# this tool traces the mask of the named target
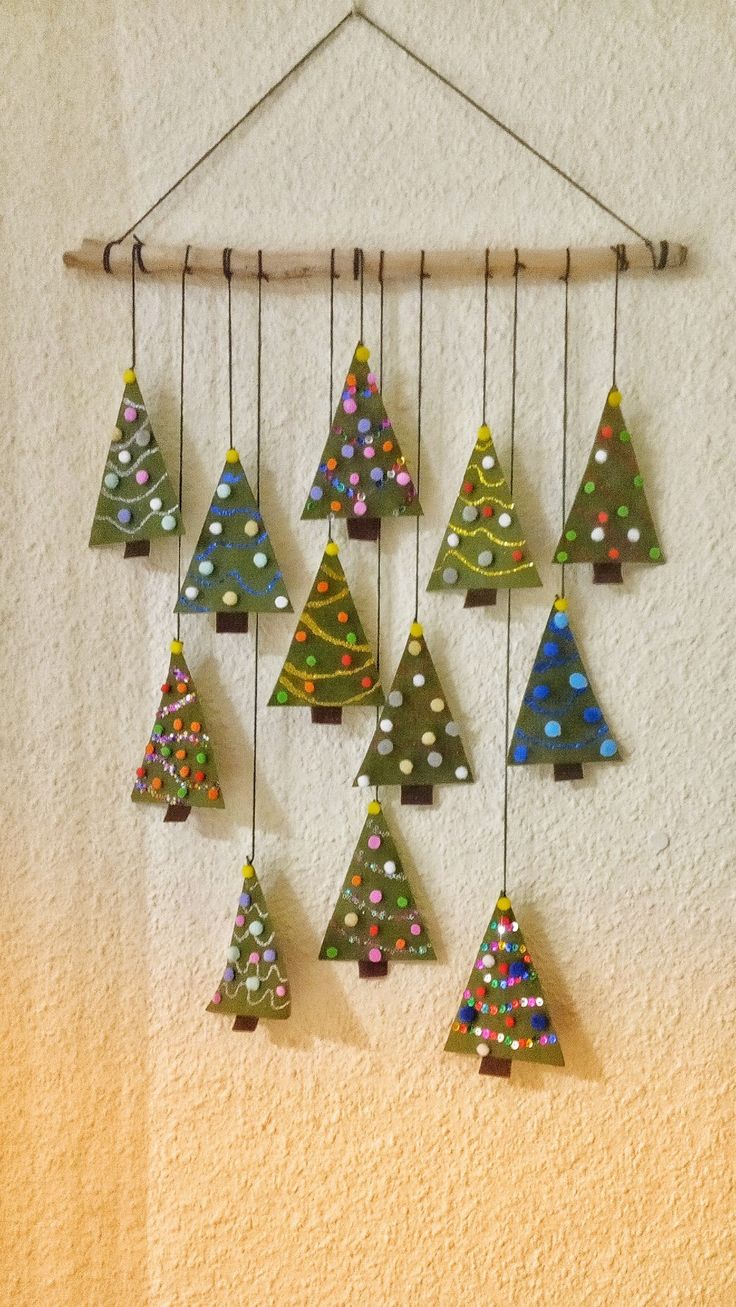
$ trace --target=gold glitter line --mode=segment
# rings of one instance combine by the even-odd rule
[[[495,569],[491,570],[475,566],[464,558],[456,549],[452,549],[445,555],[445,559],[453,555],[461,564],[477,574],[487,576],[489,580],[502,576],[517,574],[526,570],[533,569],[534,565],[532,561],[517,564],[513,568],[498,570]]]
[[[279,678],[279,684],[283,685],[294,697],[302,702],[306,706],[314,705],[317,706],[334,706],[345,707],[355,705],[374,692],[378,683],[365,690],[338,704],[321,705],[317,703],[313,695],[309,695],[290,683],[288,679],[282,675]]]
[[[451,529],[465,538],[472,538],[479,534],[485,535],[487,539],[501,548],[524,548],[527,541],[523,538],[517,540],[501,539],[494,535],[489,528],[480,524],[471,530],[463,528],[459,525],[455,526],[451,526]]]
[[[317,638],[347,651],[370,653],[370,647],[368,643],[362,644],[355,643],[353,644],[346,641],[342,641],[334,637],[323,631],[316,621],[310,617],[305,609],[299,624],[308,627]]]
[[[322,609],[340,601],[344,596],[349,594],[349,590],[346,583],[343,589],[337,593],[324,598],[311,598],[307,601],[306,608],[311,608]]]
[[[304,672],[290,662],[286,662],[282,670],[283,675],[287,673],[302,679],[312,681],[327,680],[336,677],[347,677],[365,674],[366,670],[374,665],[372,658],[368,657],[360,667],[341,668],[334,671],[316,672],[311,668]]]

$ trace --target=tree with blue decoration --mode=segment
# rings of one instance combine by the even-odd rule
[[[292,611],[282,575],[257,502],[243,469],[237,450],[230,449],[184,580],[175,611],[181,613],[215,613],[217,632],[248,632],[248,612]]]
[[[554,603],[534,663],[511,739],[507,761],[509,765],[553,764],[555,781],[582,779],[584,762],[614,762],[619,756],[619,750],[592,689],[569,623],[567,599],[557,597]]]

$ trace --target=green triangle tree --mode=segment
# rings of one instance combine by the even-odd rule
[[[394,785],[402,786],[402,803],[432,804],[433,785],[471,782],[473,778],[460,735],[460,730],[452,715],[437,673],[420,623],[414,622],[390,690],[380,711],[378,724],[355,782],[360,787]]]
[[[394,840],[379,802],[375,800],[368,804],[367,816],[338,900],[323,940],[319,956],[322,960],[357,961],[361,977],[383,976],[387,973],[389,961],[435,961],[435,953],[425,925],[418,910]]]
[[[245,1031],[254,1030],[259,1019],[287,1019],[290,1014],[290,993],[283,956],[278,946],[263,893],[253,866],[247,863],[243,868],[243,884],[222,980],[206,1011],[236,1017],[233,1029]]]
[[[151,539],[161,536],[177,536],[182,530],[178,500],[170,482],[162,454],[155,438],[134,370],[130,368],[123,373],[124,392],[110,446],[90,536],[90,547],[124,543],[126,556],[149,554]]]
[[[142,764],[137,770],[131,797],[136,802],[164,804],[166,808],[165,821],[185,821],[192,807],[220,808],[224,806],[210,739],[203,721],[202,708],[194,682],[183,655],[183,643],[176,639],[171,642],[171,655],[167,677],[161,688],[162,697]]]
[[[593,563],[594,579],[599,582],[622,582],[622,564],[658,564],[664,561],[662,552],[646,497],[633,444],[622,413],[620,392],[614,389],[609,392],[583,478],[569,513],[555,552],[555,562],[568,564]]]
[[[285,661],[269,701],[269,706],[311,707],[313,721],[340,723],[344,707],[377,705],[383,700],[377,665],[354,602],[338,554],[338,544],[328,540],[322,560],[300,618]]]
[[[475,1055],[480,1059],[479,1071],[484,1074],[510,1076],[512,1060],[564,1065],[562,1050],[554,1029],[540,982],[509,898],[502,893],[484,936],[445,1046],[445,1051]]]
[[[354,538],[377,539],[380,517],[416,516],[422,513],[415,486],[391,423],[386,413],[375,375],[369,366],[370,350],[359,341],[338,403],[326,445],[302,514],[302,519],[327,518],[332,515],[348,520],[348,534]]]
[[[619,757],[618,746],[610,731],[592,688],[569,623],[567,599],[557,597],[553,605],[535,659],[511,739],[507,762],[511,765],[553,764],[555,780],[579,780],[583,774],[582,763],[615,761]]]
[[[230,449],[184,580],[175,611],[182,613],[216,613],[217,631],[248,631],[248,612],[292,611],[283,578],[259,509],[236,450]]]
[[[465,607],[473,607],[496,603],[496,588],[507,589],[542,585],[536,567],[528,552],[525,537],[488,426],[483,424],[479,430],[452,513],[427,586],[427,590],[466,591]]]

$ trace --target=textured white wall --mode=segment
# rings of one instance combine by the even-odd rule
[[[734,1048],[730,942],[733,433],[733,7],[721,2],[610,0],[604,5],[367,0],[368,10],[647,231],[692,242],[689,273],[621,285],[620,384],[670,562],[617,588],[592,588],[588,575],[569,577],[578,635],[628,759],[572,788],[541,774],[511,774],[510,886],[552,1001],[568,1064],[564,1070],[516,1067],[509,1083],[480,1078],[473,1060],[442,1055],[445,1034],[499,886],[502,769],[502,611],[462,614],[451,598],[426,596],[421,607],[441,673],[465,720],[479,784],[442,792],[434,811],[390,808],[440,943],[441,962],[366,985],[350,969],[316,963],[317,947],[362,820],[363,800],[347,786],[372,720],[354,713],[340,731],[313,728],[302,714],[262,714],[259,868],[288,956],[294,1015],[285,1026],[241,1037],[203,1010],[222,969],[248,836],[251,640],[216,638],[205,620],[186,623],[185,640],[218,740],[227,811],[174,828],[128,802],[130,778],[147,736],[172,633],[175,543],[156,545],[149,564],[86,548],[88,527],[129,348],[127,286],[62,271],[61,251],[85,235],[119,231],[343,11],[343,0],[303,3],[4,0],[2,161],[5,672],[3,989],[3,1300],[17,1307],[357,1304],[726,1304],[736,1292],[728,1248],[728,1116]],[[561,244],[622,239],[622,231],[366,30],[353,25],[141,234],[252,246]],[[324,535],[297,518],[327,423],[326,287],[265,291],[263,500],[296,605],[306,593]],[[427,287],[423,566],[428,569],[479,418],[481,287],[443,290]],[[562,288],[521,286],[517,488],[537,558],[550,557],[559,521]],[[185,506],[192,542],[226,444],[225,292],[191,285]],[[570,485],[582,467],[609,378],[611,283],[572,289]],[[138,370],[161,444],[175,466],[177,418],[177,287],[140,285]],[[415,435],[416,291],[388,293],[385,393],[409,450]],[[412,530],[399,523],[387,529],[384,665],[394,665],[411,615]],[[491,288],[490,419],[502,452],[508,445],[510,285]],[[237,443],[249,462],[254,448],[254,295],[237,290]],[[557,579],[547,565],[544,591],[525,594],[514,607],[512,701],[516,706]],[[351,285],[338,290],[337,372],[343,372],[357,334],[357,298]],[[264,620],[263,690],[276,676],[293,619]],[[342,554],[370,615],[372,551],[357,543]],[[376,341],[377,298],[368,288],[366,335]]]

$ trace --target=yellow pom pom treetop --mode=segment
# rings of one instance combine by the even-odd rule
[[[177,655],[183,653],[183,643],[180,639],[175,639],[171,641],[170,650],[171,653]]]
[[[423,633],[423,627],[421,623],[417,622],[412,622],[410,629],[410,634],[413,638],[417,638],[422,637]]]
[[[229,449],[226,455],[226,461],[231,464],[237,463],[239,460],[239,452],[233,448]]]
[[[376,815],[380,814],[382,810],[381,805],[376,799],[368,803],[368,811],[369,815]]]
[[[254,867],[250,864],[245,864],[242,869],[242,874],[244,879],[252,879],[255,875]]]
[[[367,362],[370,357],[370,349],[361,343],[356,350],[356,357],[359,362]]]
[[[130,384],[136,381],[136,373],[133,368],[129,368],[124,371],[123,376],[123,380],[125,384]]]
[[[332,541],[329,541],[325,549],[325,552],[328,556],[333,557],[339,555],[339,548],[336,542]]]

